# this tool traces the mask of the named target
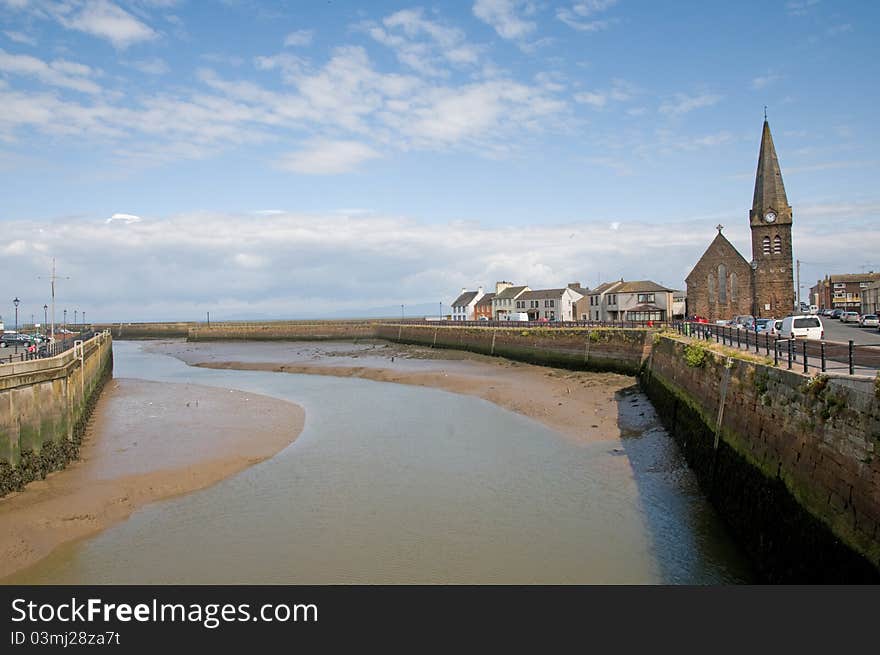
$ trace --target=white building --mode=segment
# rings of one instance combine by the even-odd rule
[[[463,287],[459,296],[452,304],[452,320],[457,321],[475,321],[474,308],[478,301],[485,295],[481,285],[477,291],[468,291]]]
[[[506,281],[496,282],[496,293],[492,300],[492,309],[493,319],[498,320],[502,320],[511,313],[519,311],[516,307],[516,301],[521,295],[529,290],[529,286],[513,286],[512,283]]]
[[[529,290],[519,295],[515,301],[514,311],[526,312],[531,320],[539,320],[544,319],[557,321],[569,321],[576,320],[575,309],[576,303],[583,298],[586,290],[581,288],[579,284],[574,283],[565,288],[534,290]]]

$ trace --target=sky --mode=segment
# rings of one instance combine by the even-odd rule
[[[10,326],[13,297],[21,297],[21,321],[49,303],[51,260],[57,261],[56,310],[87,311],[90,321],[190,320],[259,317],[289,318],[358,313],[369,308],[449,304],[463,287],[492,289],[499,279],[541,288],[621,279],[650,279],[677,289],[723,223],[725,235],[750,259],[748,219],[765,105],[794,216],[794,257],[801,260],[802,294],[824,274],[880,270],[878,81],[880,2],[850,0],[675,1],[621,0],[478,0],[424,4],[401,2],[258,2],[254,0],[0,0],[0,206],[1,318]]]

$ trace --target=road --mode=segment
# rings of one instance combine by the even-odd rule
[[[855,323],[842,323],[838,320],[827,317],[820,317],[822,321],[825,331],[825,340],[830,341],[847,342],[852,339],[856,345],[876,345],[880,346],[880,331],[876,328],[861,328]]]

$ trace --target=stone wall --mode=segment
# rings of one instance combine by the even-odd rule
[[[230,323],[207,326],[201,325],[190,328],[187,333],[187,341],[245,340],[250,341],[262,341],[281,340],[298,341],[302,340],[313,341],[366,338],[375,338],[375,325],[368,321],[335,321],[331,322],[275,322],[244,324]]]
[[[55,357],[18,363],[0,365],[0,496],[23,487],[26,483],[45,476],[48,472],[62,468],[78,455],[78,449],[89,415],[105,382],[112,374],[112,341],[109,335],[99,334],[84,344],[82,363],[79,354],[71,349]]]
[[[384,324],[375,326],[375,336],[390,341],[464,350],[538,364],[577,369],[616,371],[633,375],[637,374],[644,363],[650,350],[650,330],[639,329],[579,328],[492,328],[394,324]]]
[[[764,580],[782,582],[833,582],[880,581],[880,448],[880,404],[872,382],[809,376],[739,359],[730,359],[706,350],[702,346],[658,337],[641,382],[667,427],[679,444],[710,499],[752,559]]]

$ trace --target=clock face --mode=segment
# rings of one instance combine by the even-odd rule
[[[776,213],[772,211],[768,211],[764,216],[764,220],[768,223],[774,223],[777,217]]]

